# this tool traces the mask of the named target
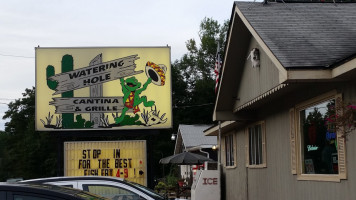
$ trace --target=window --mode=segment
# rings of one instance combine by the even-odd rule
[[[225,154],[226,162],[226,166],[233,166],[235,165],[234,150],[234,145],[233,134],[228,134],[230,135],[225,136],[225,150],[226,156]]]
[[[253,167],[257,168],[266,167],[266,152],[265,137],[264,122],[260,122],[249,126],[246,130],[246,154],[247,152],[246,159],[246,166],[249,167],[253,168]]]
[[[0,199],[6,199],[6,192],[4,191],[0,191]]]
[[[83,190],[86,191],[108,198],[113,199],[139,199],[139,195],[132,192],[124,188],[117,187],[108,185],[101,185],[99,184],[97,185],[83,184]]]
[[[345,141],[338,127],[336,127],[333,121],[338,114],[338,104],[341,100],[341,95],[336,95],[336,93],[332,92],[313,99],[302,104],[296,107],[294,116],[292,116],[294,111],[291,111],[291,132],[292,174],[298,174],[298,180],[338,181],[346,177],[345,154],[344,150]]]
[[[335,99],[331,99],[324,102],[319,103],[306,108],[299,111],[300,122],[301,146],[301,160],[303,161],[302,174],[338,174],[337,147],[335,126],[331,125],[331,126],[326,123],[328,118],[330,118],[335,115],[335,110],[333,109],[335,106]]]
[[[14,198],[12,199],[17,200],[51,200],[54,198],[50,198],[38,197],[34,195],[35,196],[30,195],[32,196],[28,195],[15,195],[13,196]]]

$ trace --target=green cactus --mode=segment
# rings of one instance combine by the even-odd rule
[[[73,70],[73,57],[70,55],[67,54],[62,57],[62,73],[68,72]],[[63,121],[62,122],[62,126],[65,130],[67,128],[71,128],[73,123],[74,123],[74,113],[63,113],[62,116]],[[65,98],[69,98],[73,97],[73,91],[70,91],[62,93],[62,97]]]
[[[139,115],[137,114],[136,113],[134,117],[128,116],[130,115],[125,115],[124,118],[120,124],[121,126],[128,125],[142,125],[142,123],[139,119]]]
[[[50,89],[55,90],[57,88],[58,82],[56,81],[49,80],[49,76],[50,77],[55,75],[55,70],[53,66],[52,65],[48,65],[46,69],[47,84]]]
[[[71,128],[78,128],[76,129],[83,128],[93,128],[91,127],[95,124],[94,123],[90,121],[86,121],[82,116],[81,114],[80,114],[76,116],[76,122],[74,122],[71,126]]]
[[[62,128],[64,129],[79,128],[91,128],[94,124],[93,122],[84,120],[81,115],[77,115],[76,119],[78,120],[75,123],[74,119],[74,113],[63,113],[62,116]],[[73,57],[67,54],[62,57],[62,61],[61,66],[62,73],[73,71]],[[49,80],[49,76],[50,77],[55,75],[55,69],[52,65],[48,65],[46,69],[47,83],[48,87],[53,90],[57,89],[58,83],[59,82]],[[73,89],[72,91],[68,91],[61,94],[62,98],[70,98],[74,97],[74,94]]]

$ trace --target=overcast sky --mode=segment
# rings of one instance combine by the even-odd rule
[[[177,1],[165,0],[154,0],[148,1],[128,0],[27,0],[1,0],[0,5],[0,114],[1,119],[7,108],[7,103],[12,100],[21,98],[25,88],[30,88],[35,85],[35,47],[64,47],[129,46],[164,46],[169,45],[171,48],[172,62],[186,53],[185,42],[189,39],[194,38],[198,40],[199,25],[204,17],[210,17],[222,23],[230,18],[233,5],[233,0],[181,0]],[[4,130],[4,121],[0,119],[0,130]]]

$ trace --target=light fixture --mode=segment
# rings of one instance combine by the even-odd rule
[[[219,147],[217,145],[213,145],[212,148],[214,150],[215,150]]]
[[[177,134],[172,134],[171,136],[171,140],[175,140],[177,136]]]

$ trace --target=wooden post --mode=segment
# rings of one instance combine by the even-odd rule
[[[103,97],[103,86],[102,84],[98,84],[96,85],[90,86],[90,97]],[[90,113],[90,121],[94,122],[93,128],[97,128],[102,125],[100,118],[101,113]],[[98,55],[90,61],[89,66],[102,63],[102,54],[100,54]]]

